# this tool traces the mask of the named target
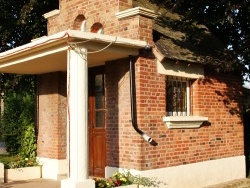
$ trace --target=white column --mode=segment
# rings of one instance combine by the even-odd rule
[[[87,58],[87,49],[82,49],[78,51],[72,50],[68,50],[68,79],[68,119],[68,144],[68,154],[69,162],[68,179],[62,180],[61,184],[61,188],[94,188],[95,184],[94,180],[89,179],[89,175],[88,173],[89,169],[88,162],[89,155],[88,148],[88,78],[87,71],[88,73]]]

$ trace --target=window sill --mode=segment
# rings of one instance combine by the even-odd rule
[[[203,123],[208,121],[208,117],[196,116],[165,116],[164,118],[163,116],[163,121],[166,125],[168,129],[188,128],[199,128]]]

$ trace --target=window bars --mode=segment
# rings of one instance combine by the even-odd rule
[[[168,76],[166,83],[166,106],[167,116],[188,116],[190,111],[189,83],[188,79],[182,78],[183,79],[169,78]]]

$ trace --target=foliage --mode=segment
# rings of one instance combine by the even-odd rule
[[[6,150],[9,154],[14,155],[18,154],[20,147],[20,139],[21,131],[20,120],[19,118],[22,112],[22,107],[21,98],[22,97],[13,92],[13,95],[5,99],[5,107],[4,114],[3,114],[1,122],[2,138],[5,144]]]
[[[136,175],[135,176],[130,173],[130,171],[124,171],[123,173],[117,172],[113,174],[113,176],[106,179],[102,179],[94,178],[96,188],[109,188],[123,186],[134,184],[141,185],[148,187],[159,187],[160,184],[165,184],[164,182],[158,181],[157,182],[156,178],[151,178],[143,177]]]
[[[24,75],[10,74],[6,74],[0,73],[0,87],[1,93],[2,93],[6,96],[10,95],[7,93],[19,93],[21,94],[26,93],[33,96],[35,84],[35,77],[32,75]]]
[[[207,26],[213,34],[217,36],[229,49],[235,51],[235,57],[240,65],[248,65],[246,66],[240,66],[243,68],[242,72],[249,75],[250,71],[250,10],[250,4],[249,0],[224,0],[220,1],[214,0],[204,0],[200,1],[188,0],[150,0],[151,2],[156,4],[161,7],[164,7],[173,12],[178,13],[183,16],[183,20],[188,24],[194,22]]]
[[[25,167],[38,166],[39,164],[36,160],[35,158],[27,159],[29,158],[20,158],[20,159],[16,161],[12,161],[5,164],[4,163],[5,169],[9,169],[20,168]]]
[[[32,123],[27,126],[24,126],[23,129],[21,137],[21,144],[19,154],[22,158],[32,158],[32,159],[36,158],[37,152],[36,138],[35,134],[34,123]]]
[[[6,155],[0,155],[0,162],[4,164],[5,169],[9,169],[18,168],[34,166],[38,166],[39,164],[36,160],[35,158],[23,158],[19,156],[14,156],[8,155],[4,154]]]
[[[32,38],[36,38],[42,36],[46,34],[46,21],[42,15],[52,10],[56,9],[59,5],[59,1],[49,0],[45,0],[41,1],[37,0],[29,0],[19,1],[11,0],[7,1],[3,0],[0,0],[0,5],[1,3],[0,9],[1,13],[0,18],[0,52],[28,43]]]
[[[30,158],[34,158],[36,155],[36,141],[34,125],[34,115],[35,111],[34,104],[34,82],[35,84],[34,76],[29,76],[0,73],[0,90],[1,94],[4,94],[4,99],[5,107],[3,116],[1,119],[1,137],[5,143],[6,149],[11,155],[19,154],[21,158],[19,164],[23,164],[21,159]],[[41,16],[45,13],[57,8],[59,5],[59,1],[46,0],[42,1],[34,0],[26,0],[18,2],[12,0],[6,1],[0,0],[1,5],[0,8],[1,13],[0,18],[0,52],[8,50],[27,43],[32,39],[42,36],[46,34],[46,20]]]
[[[34,88],[35,88],[34,84],[34,80],[32,76],[23,76],[19,78],[21,78],[22,82],[18,82],[15,84],[9,84],[13,87],[7,87],[8,81],[5,86],[7,88],[5,91],[4,101],[5,107],[3,115],[1,121],[2,139],[5,144],[7,152],[12,155],[16,155],[18,154],[24,158],[29,157],[27,158],[33,157],[32,158],[36,156],[36,141],[34,124],[35,112],[35,102],[34,95],[35,97]]]

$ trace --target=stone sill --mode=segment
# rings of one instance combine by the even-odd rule
[[[35,179],[42,178],[42,167],[40,166],[34,166],[32,167],[28,167],[12,169],[4,169],[4,182],[6,183],[14,181],[20,181],[24,180]]]
[[[163,121],[166,125],[168,129],[186,128],[199,128],[203,123],[208,121],[208,117],[196,116],[165,116],[164,118],[163,116]]]
[[[60,14],[60,10],[56,9],[51,11],[47,13],[46,13],[43,15],[45,19],[48,19],[49,18]]]

